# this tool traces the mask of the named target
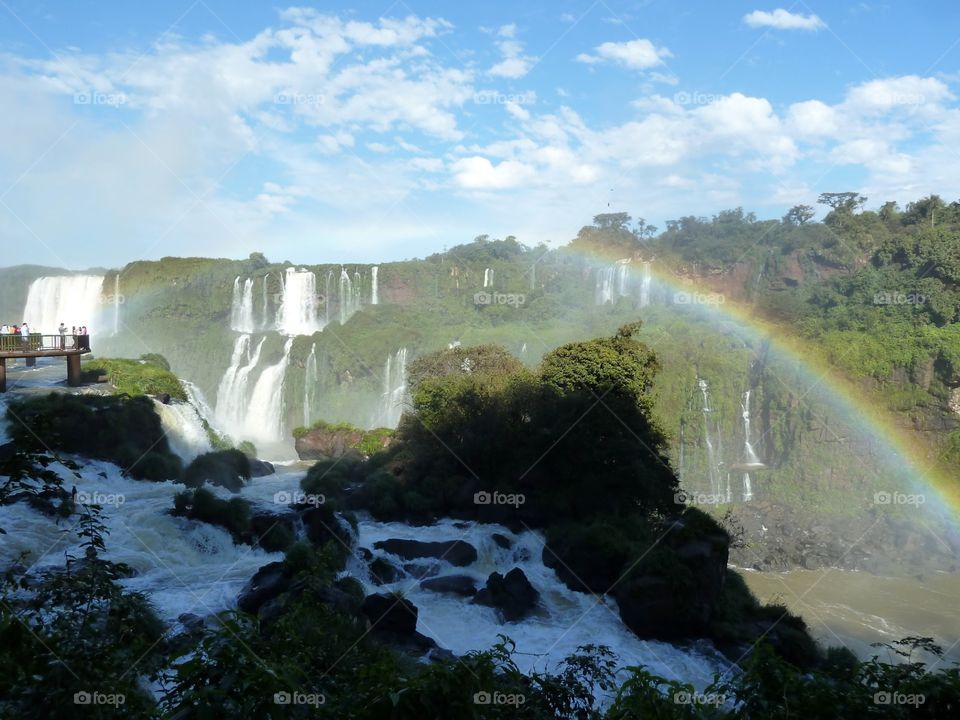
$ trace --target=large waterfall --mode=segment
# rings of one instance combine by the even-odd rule
[[[652,279],[652,270],[650,261],[646,261],[641,264],[643,268],[640,288],[639,305],[641,308],[646,307],[650,304],[650,290]]]
[[[283,388],[286,371],[289,365],[290,353],[294,338],[289,338],[285,344],[281,360],[276,364],[265,368],[261,373],[252,392],[245,416],[241,434],[242,439],[257,441],[278,442],[284,440],[284,397]]]
[[[485,268],[484,274],[483,287],[486,288],[493,287],[494,281],[494,271],[490,268]]]
[[[700,377],[697,382],[703,396],[702,412],[704,419],[704,434],[708,457],[708,472],[711,494],[715,496],[719,495],[721,491],[721,483],[719,454],[711,439],[711,411],[709,400],[709,388],[707,382]]]
[[[120,289],[120,275],[119,271],[115,276],[113,302],[114,309],[113,326],[113,335],[115,336],[119,333],[120,317],[120,306],[121,302]]]
[[[602,306],[613,302],[613,292],[615,268],[611,266],[606,268],[598,269],[596,281],[596,304]]]
[[[619,260],[615,267],[615,279],[616,291],[619,296],[623,297],[629,295],[628,286],[628,282],[629,260]]]
[[[318,298],[315,273],[288,267],[284,276],[282,299],[278,314],[278,331],[287,336],[310,335],[323,328],[319,322],[318,305]]]
[[[757,455],[752,445],[752,441],[750,422],[750,407],[751,389],[744,392],[741,404],[744,437],[743,492],[743,501],[750,501],[753,496],[752,485],[749,470],[763,468],[764,465]]]
[[[262,314],[261,329],[265,331],[271,329],[272,325],[269,319],[269,300],[268,289],[270,274],[264,275],[262,281]]]
[[[371,269],[371,298],[370,305],[379,305],[379,287],[378,285],[379,281],[378,277],[379,273],[379,266],[373,266]]]
[[[345,268],[341,268],[341,272],[339,284],[339,293],[340,323],[345,324],[350,317],[360,309],[360,282],[354,282]],[[355,277],[359,279],[358,273]]]
[[[200,410],[189,402],[172,402],[167,405],[155,400],[155,409],[160,417],[163,430],[173,452],[186,462],[190,462],[201,454],[211,451],[212,447],[201,417]]]
[[[96,334],[104,280],[104,276],[78,275],[41,277],[30,284],[23,316],[17,320],[27,322],[33,332],[56,334],[61,322],[69,326],[87,326],[91,334]]]
[[[383,379],[383,390],[377,414],[373,422],[373,427],[396,427],[403,412],[403,405],[406,395],[406,380],[407,348],[402,348],[393,355],[388,355],[385,364]]]
[[[231,329],[244,333],[250,333],[255,331],[253,301],[253,278],[248,278],[241,283],[241,279],[238,275],[234,281],[231,311]]]
[[[316,355],[316,345],[315,342],[312,346],[305,365],[304,407],[303,408],[303,427],[310,427],[312,420],[313,405],[315,401],[318,378],[318,371]]]
[[[218,388],[215,415],[219,424],[228,434],[236,435],[243,430],[249,407],[248,397],[249,376],[259,363],[261,353],[265,338],[261,339],[253,353],[250,352],[251,340],[249,335],[245,334],[238,337],[234,344],[230,365],[222,378]]]

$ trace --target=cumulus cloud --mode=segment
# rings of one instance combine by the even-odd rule
[[[489,159],[479,156],[473,156],[456,161],[452,168],[456,183],[465,189],[476,190],[499,190],[517,187],[532,178],[534,174],[534,169],[526,164],[511,160],[506,160],[494,165]]]
[[[798,13],[793,13],[781,8],[771,11],[756,10],[744,16],[743,20],[748,26],[758,28],[762,27],[783,30],[797,30],[814,31],[826,28],[826,23],[815,14],[805,15]]]
[[[498,35],[504,39],[495,43],[503,59],[490,68],[488,74],[494,77],[500,77],[508,79],[519,79],[525,76],[539,59],[525,54],[523,44],[514,39],[516,35],[517,29],[515,24],[501,26],[498,31]]]
[[[664,58],[672,57],[671,51],[664,47],[658,47],[648,39],[638,39],[619,43],[611,42],[605,42],[594,48],[594,54],[582,53],[576,57],[576,61],[588,64],[594,64],[608,62],[620,65],[633,70],[645,70],[664,64]]]

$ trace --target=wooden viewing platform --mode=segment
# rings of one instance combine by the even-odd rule
[[[6,364],[8,359],[24,358],[28,367],[35,366],[37,357],[67,357],[67,381],[70,386],[79,386],[81,382],[81,356],[90,352],[89,335],[53,335],[31,334],[25,337],[21,335],[0,335],[0,393],[6,392]]]

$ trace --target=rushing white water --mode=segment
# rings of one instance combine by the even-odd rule
[[[650,261],[646,261],[642,263],[642,275],[640,287],[639,305],[641,308],[649,306],[650,302],[650,291],[652,279],[652,270]]]
[[[373,266],[371,269],[371,298],[370,305],[379,305],[379,266]]]
[[[234,280],[231,310],[231,329],[238,332],[249,333],[255,331],[253,303],[253,278],[248,278],[241,283],[241,279],[238,275]]]
[[[329,324],[332,301],[331,291],[333,275],[333,270],[328,270],[325,282],[325,293],[324,297],[325,311],[325,324]]]
[[[184,462],[188,463],[203,453],[209,452],[213,449],[200,415],[200,411],[189,402],[171,402],[168,406],[155,400],[155,408],[161,420],[161,424],[172,451],[178,455]]]
[[[21,320],[27,322],[33,332],[56,334],[62,321],[68,328],[72,326],[87,326],[91,335],[96,333],[100,317],[99,309],[103,290],[104,276],[72,275],[42,277],[30,283],[26,303]]]
[[[243,334],[235,342],[230,363],[218,387],[215,415],[219,424],[228,434],[236,435],[244,428],[249,406],[249,376],[258,365],[265,338],[261,339],[251,355],[251,339],[249,335]]]
[[[120,317],[120,306],[121,302],[120,289],[120,275],[118,271],[115,277],[113,303],[114,308],[113,325],[113,335],[115,336],[119,333]]]
[[[294,338],[286,340],[281,361],[264,369],[261,373],[253,390],[246,411],[241,434],[242,438],[256,441],[281,442],[284,438],[284,406],[283,387],[286,371],[289,365],[290,353]]]
[[[278,313],[278,331],[287,336],[310,335],[322,328],[319,320],[316,278],[313,272],[288,267],[284,277],[282,301]]]
[[[505,634],[518,643],[516,661],[522,670],[556,670],[556,664],[584,644],[608,645],[620,657],[620,665],[645,664],[653,673],[669,678],[691,682],[700,690],[708,684],[721,665],[717,659],[691,650],[683,650],[666,643],[640,640],[622,624],[614,600],[570,591],[542,562],[543,540],[539,533],[527,531],[515,535],[502,526],[471,523],[464,526],[447,519],[428,527],[413,527],[400,523],[380,523],[364,518],[359,523],[359,545],[401,566],[405,561],[373,548],[375,542],[392,538],[415,539],[422,541],[465,540],[478,550],[478,561],[467,567],[454,567],[442,560],[438,561],[441,575],[454,574],[471,576],[482,588],[491,572],[505,573],[518,566],[540,594],[539,607],[531,617],[517,622],[501,623],[495,609],[473,604],[462,598],[421,589],[419,581],[409,577],[385,586],[376,586],[361,568],[354,566],[368,593],[393,591],[400,592],[418,608],[418,630],[459,655],[489,648],[498,641],[497,634]],[[496,531],[514,542],[511,549],[500,548],[491,537]]]
[[[494,283],[494,271],[490,268],[486,268],[484,271],[483,287],[486,288],[492,287]]]
[[[403,406],[407,391],[406,380],[407,348],[402,348],[393,355],[388,355],[385,364],[383,379],[383,389],[377,413],[372,423],[372,427],[396,427],[403,412]]]
[[[750,408],[751,389],[744,392],[741,404],[744,436],[744,462],[745,470],[742,477],[743,487],[743,501],[751,501],[753,497],[751,478],[747,468],[753,467],[762,468],[764,465],[757,456],[751,443]]]
[[[316,355],[316,345],[314,342],[305,364],[305,375],[304,398],[303,417],[304,415],[303,427],[310,427],[312,420],[313,407],[315,401],[318,379],[318,371]]]
[[[268,290],[270,274],[268,273],[262,277],[262,304],[261,329],[265,331],[272,329],[273,325],[269,319],[269,294]]]
[[[629,294],[628,283],[629,259],[619,260],[615,266],[615,282],[617,295],[624,297]]]
[[[243,545],[237,546],[225,530],[207,524],[171,516],[174,494],[185,488],[178,483],[139,481],[123,478],[119,468],[106,462],[81,460],[81,480],[64,474],[66,488],[76,485],[81,498],[100,494],[103,519],[108,530],[105,558],[126,563],[137,573],[120,583],[131,590],[143,592],[166,622],[174,622],[179,614],[189,612],[204,616],[236,606],[237,593],[260,566],[283,556]],[[63,566],[66,551],[77,557],[83,556],[76,533],[63,531],[74,526],[75,518],[59,524],[21,503],[0,507],[0,526],[8,532],[0,546],[0,567],[8,567],[24,551],[30,553],[26,564],[35,570]]]

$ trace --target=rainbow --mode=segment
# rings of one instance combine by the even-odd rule
[[[938,460],[935,449],[896,425],[892,413],[881,405],[880,400],[828,362],[821,349],[814,348],[800,338],[758,315],[752,305],[724,297],[722,303],[710,305],[708,312],[734,323],[754,342],[766,342],[781,358],[792,362],[813,387],[818,387],[830,395],[830,406],[851,427],[875,439],[885,455],[883,460],[886,467],[901,469],[912,486],[924,495],[926,507],[931,507],[929,495],[933,495],[933,506],[945,514],[953,525],[960,527],[960,476],[957,469],[945,467]],[[659,286],[675,293],[717,294],[709,284],[678,277],[663,262],[653,259],[651,263],[651,275]],[[567,247],[563,250],[578,257],[594,268],[608,266],[616,260],[597,252],[587,252]]]

